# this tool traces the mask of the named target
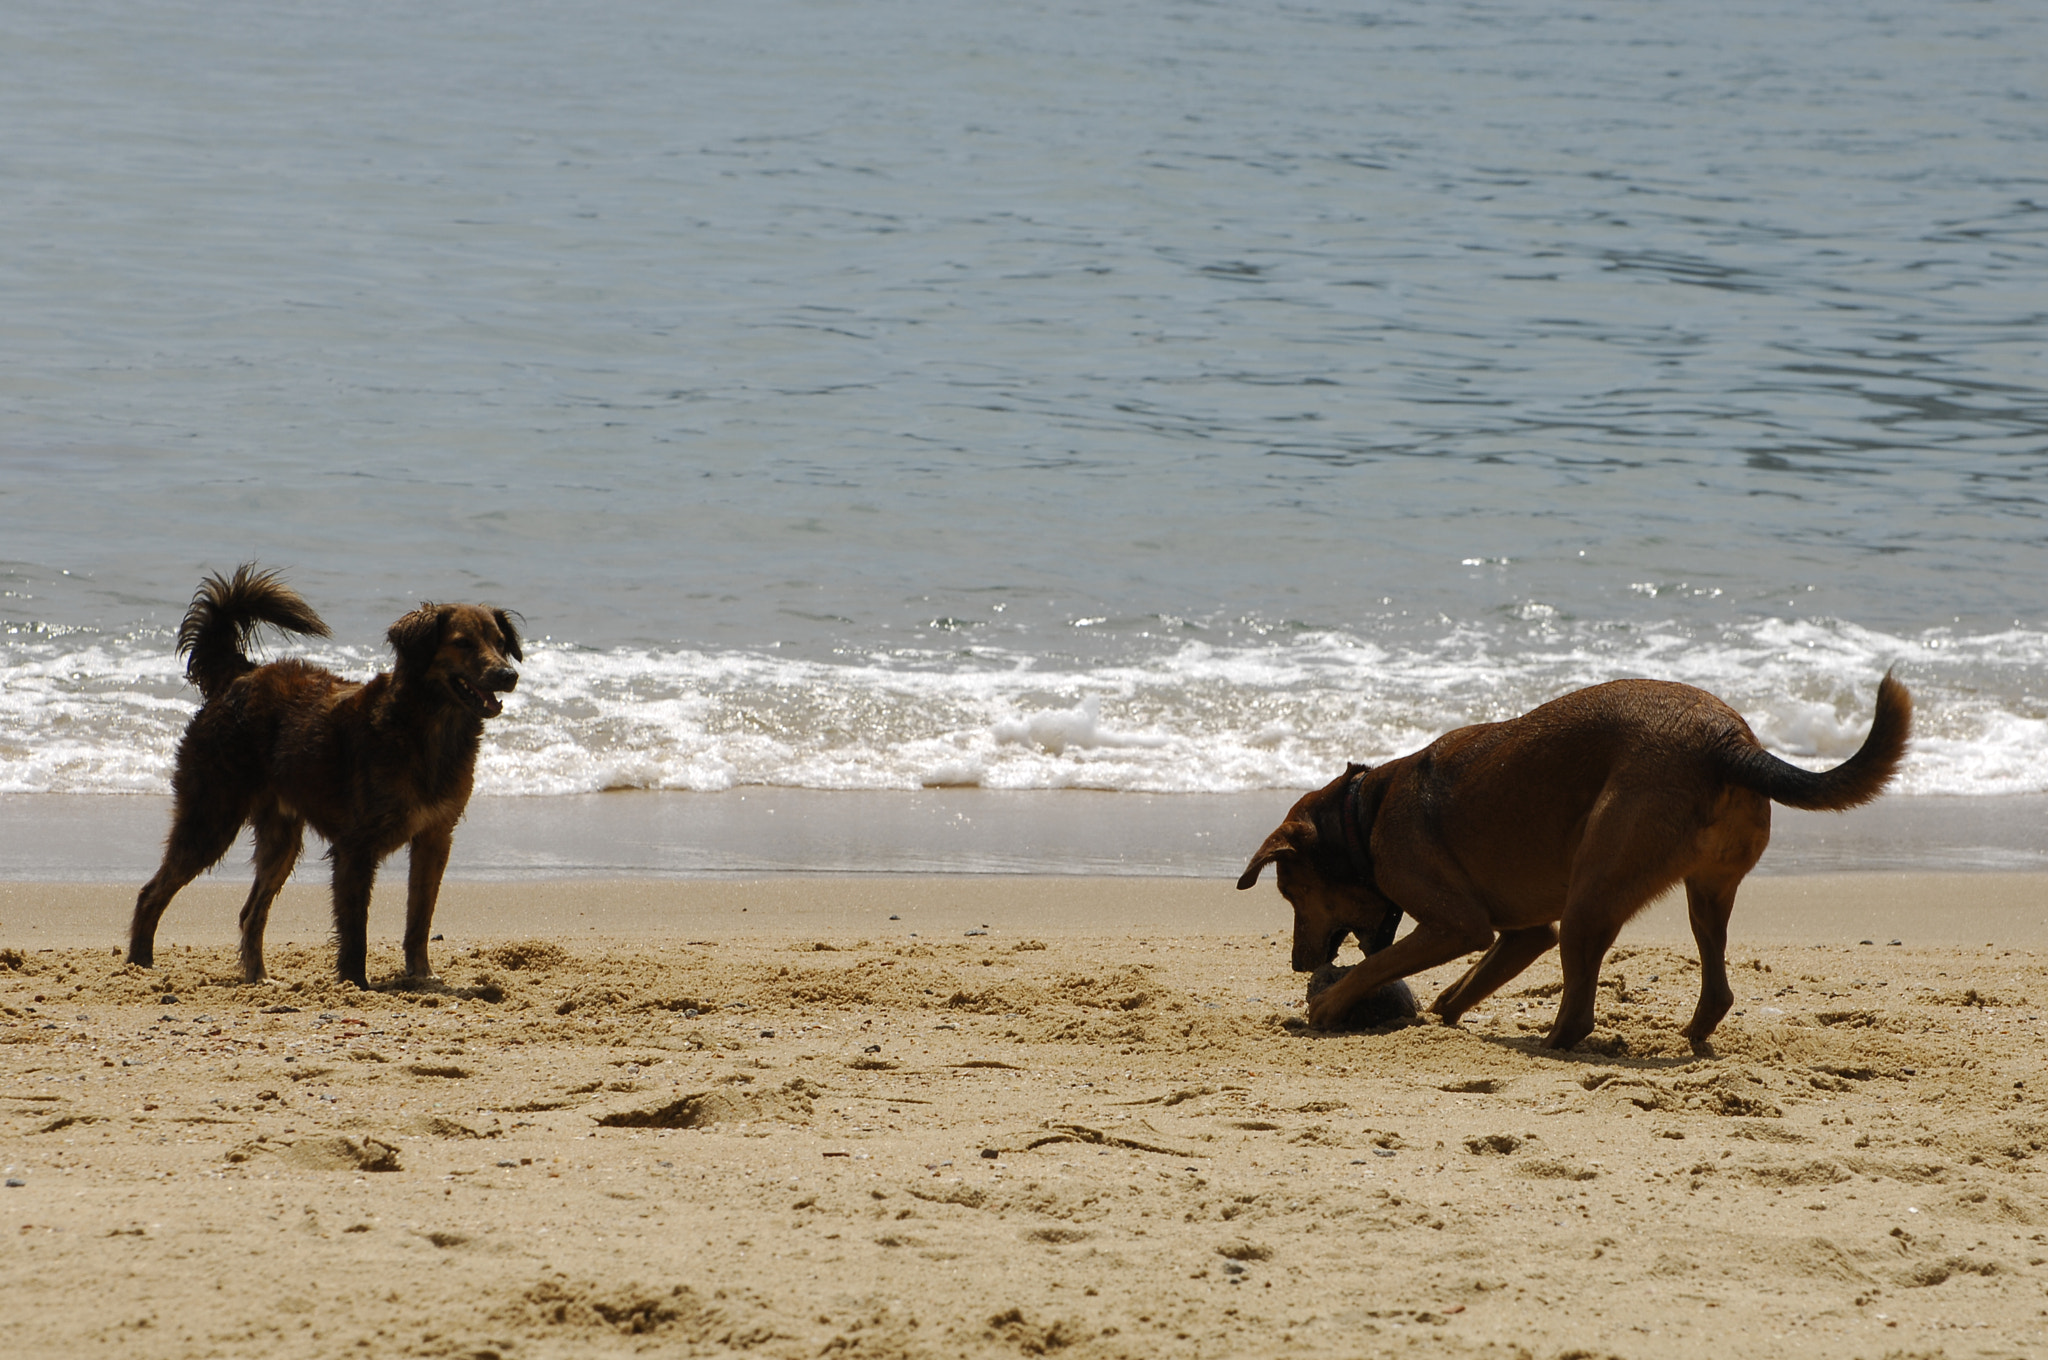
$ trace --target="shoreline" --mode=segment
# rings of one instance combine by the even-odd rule
[[[1237,794],[1143,794],[1069,790],[821,791],[750,786],[719,793],[629,791],[533,798],[475,798],[459,828],[447,874],[450,883],[643,878],[656,880],[799,874],[1051,875],[1233,878],[1301,792],[1284,790]],[[2048,795],[1991,797],[1890,797],[1847,813],[1810,813],[1775,807],[1772,843],[1751,878],[1842,872],[2048,872]],[[171,811],[167,794],[0,794],[0,882],[143,882],[154,870]],[[294,882],[323,882],[319,838],[311,835]],[[214,872],[223,878],[247,872],[247,832]]]
[[[759,937],[868,941],[901,946],[984,937],[999,944],[1033,936],[1163,938],[1247,935],[1288,937],[1290,910],[1269,881],[1241,894],[1230,880],[1154,876],[864,874],[447,882],[435,915],[436,959],[480,943],[531,938],[609,944]],[[1749,941],[1814,945],[2048,948],[2048,873],[1937,873],[1881,872],[1752,877],[1744,882],[1729,929],[1732,948]],[[32,950],[124,947],[136,884],[0,881],[0,945]],[[247,881],[224,872],[195,882],[179,895],[158,931],[158,950],[231,946]],[[325,947],[331,931],[326,886],[301,878],[278,895],[266,937],[272,948]],[[1659,944],[1693,952],[1682,890],[1654,901],[1622,930],[1618,945]],[[395,948],[404,913],[403,872],[381,877],[369,916],[372,957]]]

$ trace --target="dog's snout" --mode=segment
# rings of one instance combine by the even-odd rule
[[[500,692],[514,690],[518,677],[516,671],[509,666],[499,666],[487,671],[483,678],[484,685],[488,690]]]
[[[1347,929],[1341,927],[1319,936],[1305,933],[1298,928],[1295,935],[1291,963],[1295,972],[1311,972],[1333,961],[1340,949]]]

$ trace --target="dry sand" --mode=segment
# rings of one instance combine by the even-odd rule
[[[434,989],[361,993],[330,982],[331,952],[301,921],[273,934],[274,986],[235,986],[229,936],[237,884],[202,884],[172,909],[156,971],[127,969],[111,947],[134,888],[0,888],[0,1266],[10,1355],[575,1357],[608,1354],[1222,1356],[2040,1356],[2048,1353],[2048,1084],[2041,877],[1775,879],[1751,884],[1735,917],[1736,1008],[1706,1054],[1679,1039],[1699,975],[1668,903],[1624,936],[1605,973],[1599,1030],[1577,1053],[1541,1052],[1558,973],[1544,961],[1454,1031],[1430,1023],[1363,1035],[1304,1032],[1278,897],[1194,882],[1034,879],[450,886]],[[379,902],[372,976],[396,971],[391,904]],[[1425,1000],[1452,978],[1448,968],[1417,980]]]

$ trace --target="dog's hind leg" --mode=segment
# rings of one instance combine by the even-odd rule
[[[1430,1009],[1448,1025],[1457,1024],[1462,1015],[1520,973],[1557,943],[1558,933],[1554,925],[1546,924],[1538,926],[1503,931],[1486,953],[1467,973],[1439,996]]]
[[[1560,959],[1564,982],[1558,1010],[1544,1047],[1568,1051],[1593,1031],[1596,1021],[1596,996],[1600,968],[1621,927],[1633,910],[1618,912],[1597,908],[1574,919],[1568,915],[1560,934]]]
[[[419,833],[411,842],[408,900],[404,940],[407,976],[415,982],[433,977],[428,955],[428,946],[439,889],[452,846],[452,826],[434,826]]]
[[[369,990],[366,971],[368,911],[378,865],[378,856],[364,849],[336,844],[330,852],[333,860],[333,909],[337,948],[336,973],[342,981],[351,982],[363,990]]]
[[[1726,973],[1727,927],[1738,887],[1768,845],[1771,808],[1768,800],[1747,790],[1732,787],[1724,791],[1716,807],[1713,824],[1698,838],[1705,858],[1685,880],[1689,919],[1699,952],[1702,991],[1694,1016],[1682,1032],[1697,1048],[1703,1045],[1732,1006],[1733,995]]]
[[[263,939],[268,917],[276,896],[290,876],[303,848],[303,821],[272,803],[258,809],[253,819],[255,837],[255,879],[240,916],[241,938],[240,955],[245,982],[262,982],[266,976],[263,954]]]
[[[1726,972],[1727,926],[1741,878],[1739,874],[1732,878],[1694,876],[1686,880],[1688,915],[1699,952],[1702,991],[1693,1017],[1682,1033],[1697,1046],[1704,1043],[1729,1011],[1734,997]]]
[[[153,966],[154,937],[161,918],[173,898],[191,880],[214,865],[228,852],[244,821],[246,806],[230,801],[180,798],[174,810],[173,822],[159,870],[139,892],[132,922],[127,962],[145,967]]]
[[[1593,1031],[1600,966],[1625,922],[1676,881],[1680,874],[1663,828],[1684,823],[1664,809],[1638,802],[1623,812],[1613,805],[1595,816],[1596,825],[1582,841],[1568,889],[1558,935],[1564,986],[1556,1016],[1544,1046],[1568,1051]]]

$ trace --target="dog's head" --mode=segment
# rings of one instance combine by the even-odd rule
[[[1339,836],[1335,800],[1345,797],[1348,781],[1362,767],[1354,767],[1330,785],[1302,798],[1260,847],[1237,882],[1240,891],[1253,887],[1267,863],[1274,866],[1277,886],[1294,911],[1292,966],[1298,972],[1311,972],[1333,961],[1347,934],[1356,933],[1362,944],[1372,940],[1390,926],[1389,912],[1398,918],[1399,910],[1350,869],[1355,859],[1346,847],[1330,843]]]
[[[397,656],[397,673],[404,683],[420,686],[482,719],[497,716],[503,709],[502,693],[514,689],[518,677],[510,662],[523,659],[518,631],[508,611],[482,606],[425,603],[393,624],[386,635]]]

